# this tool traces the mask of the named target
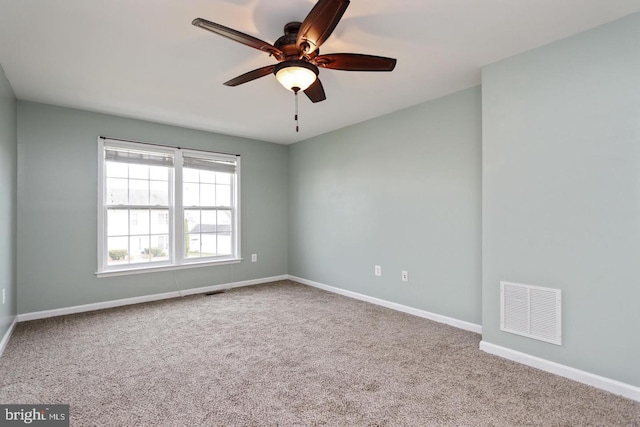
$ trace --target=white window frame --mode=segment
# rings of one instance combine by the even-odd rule
[[[103,277],[211,266],[238,263],[242,261],[240,244],[241,240],[240,225],[240,156],[236,155],[168,146],[112,138],[98,137],[98,188],[97,195],[98,207],[97,230],[97,277]],[[105,146],[160,152],[172,154],[174,159],[174,166],[170,175],[169,194],[169,260],[145,264],[130,264],[114,266],[108,266],[107,229],[107,211]],[[235,165],[235,175],[232,175],[232,198],[231,235],[232,254],[228,256],[222,256],[198,258],[186,258],[184,252],[184,219],[182,174],[183,162],[182,157],[183,153],[212,160],[233,161]]]

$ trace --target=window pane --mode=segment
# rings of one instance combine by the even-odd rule
[[[148,209],[144,210],[130,210],[130,235],[148,235],[150,232],[150,219],[149,217],[150,213]]]
[[[231,184],[231,174],[228,173],[216,172],[216,183],[221,184]]]
[[[123,163],[115,162],[106,162],[106,177],[128,178],[128,165]]]
[[[216,247],[216,234],[201,234],[201,257],[215,256],[217,252]]]
[[[183,202],[184,206],[199,206],[199,185],[196,183],[185,183],[183,187]]]
[[[131,164],[129,164],[129,178],[138,179],[148,180],[149,178],[149,166],[145,165]]]
[[[217,236],[217,256],[228,255],[232,255],[232,244],[231,233],[219,233]]]
[[[200,234],[185,234],[185,258],[196,258],[200,257]]]
[[[216,206],[220,206],[231,207],[231,185],[216,185]]]
[[[134,263],[149,262],[149,236],[132,236],[130,239],[130,262]]]
[[[155,209],[151,211],[151,226],[150,230],[151,234],[165,234],[169,233],[169,210],[161,210]]]
[[[155,180],[168,181],[169,177],[169,173],[170,169],[166,167],[154,166],[150,166],[149,169],[150,174],[149,176],[151,180]]]
[[[131,179],[129,182],[129,204],[134,205],[149,205],[149,181],[141,180],[136,179],[136,180]]]
[[[217,231],[215,227],[217,223],[216,211],[204,210],[201,213],[201,220],[203,227],[202,232],[213,232]]]
[[[150,187],[150,205],[155,206],[169,206],[169,189],[167,181],[152,181],[149,183]]]
[[[200,233],[200,210],[195,210],[189,209],[191,210],[185,210],[184,214],[185,218],[185,233]]]
[[[128,179],[111,178],[107,178],[106,199],[107,205],[126,205],[128,202]]]
[[[124,209],[109,209],[107,213],[107,236],[127,236],[129,228],[128,227],[128,210]]]
[[[219,229],[219,231],[230,231],[231,229],[231,212],[229,211],[217,211],[217,222]]]
[[[151,237],[152,241],[152,246],[154,246],[162,249],[168,252],[170,244],[169,239],[169,235],[157,235]]]
[[[200,171],[200,182],[207,183],[215,183],[216,181],[216,173],[211,171],[206,171],[202,170],[204,171]]]
[[[108,250],[108,265],[128,264],[128,237],[109,237],[107,242]]]
[[[156,235],[151,237],[151,243],[149,252],[151,261],[165,261],[169,259],[168,252],[168,235]]]
[[[183,182],[188,182],[195,183],[199,182],[199,171],[194,169],[184,168],[183,171]]]
[[[216,186],[212,184],[200,184],[200,206],[216,206],[216,198],[215,196]]]

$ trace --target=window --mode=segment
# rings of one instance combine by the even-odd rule
[[[183,158],[183,204],[184,208],[185,258],[204,258],[212,256],[230,256],[233,250],[232,239],[232,220],[233,216],[232,199],[232,192],[233,188],[230,170],[225,170],[232,166],[204,160],[186,154]]]
[[[239,261],[239,156],[99,138],[99,158],[98,257],[98,275],[114,272],[166,269],[215,263]]]

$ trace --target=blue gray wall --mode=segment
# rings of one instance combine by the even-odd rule
[[[16,304],[17,268],[16,245],[17,240],[16,229],[17,213],[17,127],[16,98],[1,66],[0,67],[0,341],[15,319],[17,303]],[[4,288],[6,296],[6,302],[2,305],[1,293]]]
[[[480,88],[476,87],[449,96],[295,144],[290,147],[290,196],[289,273],[295,276],[477,324],[481,323],[481,104]],[[374,277],[374,265],[382,265],[382,277]],[[409,271],[409,282],[401,282],[401,270]]]
[[[483,127],[483,340],[640,387],[640,342],[638,331],[640,320],[640,16],[636,14],[604,26],[486,67],[482,72]],[[499,331],[499,284],[501,280],[563,289],[563,346],[555,346]]]
[[[18,185],[18,313],[25,313],[226,283],[284,275],[287,271],[288,196],[287,191],[287,147],[279,145],[83,111],[18,101],[18,153],[20,167]],[[97,215],[97,138],[101,135],[192,148],[240,154],[242,158],[241,187],[242,254],[246,261],[236,264],[96,279]],[[251,253],[258,253],[258,263],[250,263]]]

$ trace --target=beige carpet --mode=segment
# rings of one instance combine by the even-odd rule
[[[640,426],[640,403],[478,351],[479,335],[290,282],[281,282],[238,289],[211,296],[201,295],[18,324],[0,362],[0,403],[70,403],[71,425],[136,426],[276,426],[310,425],[355,426],[368,425],[383,426]]]

